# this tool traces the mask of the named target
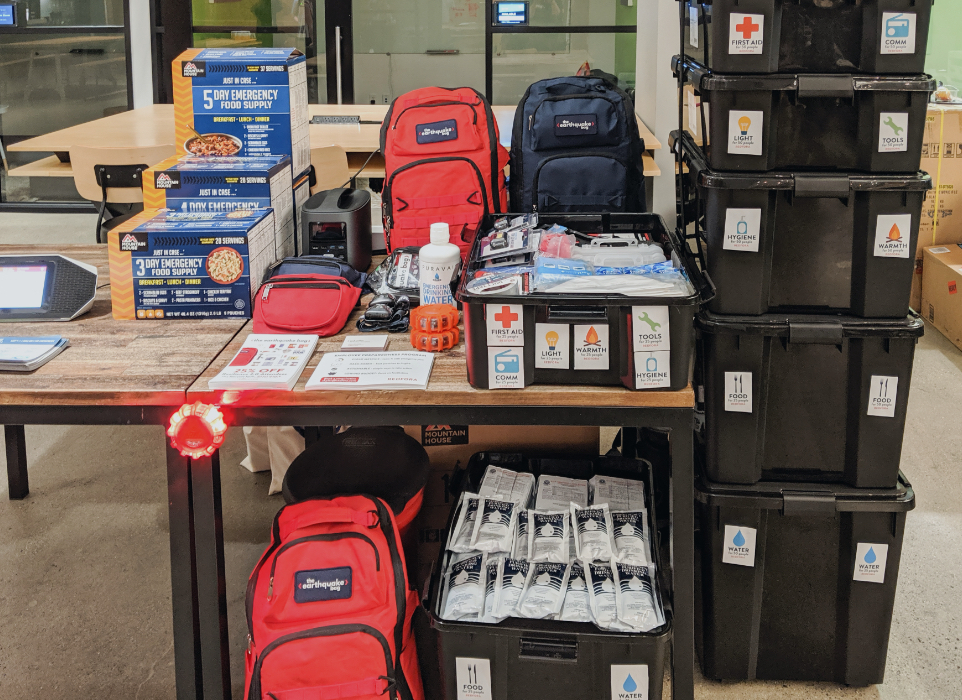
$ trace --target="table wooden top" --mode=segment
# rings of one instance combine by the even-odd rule
[[[106,246],[22,246],[2,245],[0,255],[27,253],[58,253],[97,266],[100,276],[98,293],[92,309],[74,321],[58,323],[0,323],[0,336],[62,335],[70,340],[69,347],[42,367],[30,373],[0,372],[0,404],[22,406],[106,405],[111,406],[177,406],[183,403],[186,390],[244,326],[244,320],[187,320],[117,321],[112,318]]]

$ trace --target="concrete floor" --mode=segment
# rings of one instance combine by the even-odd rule
[[[5,697],[48,698],[89,697],[143,700],[174,698],[165,471],[163,430],[158,427],[42,427],[27,427],[31,496],[23,502],[7,502],[5,479],[0,480],[0,691]],[[936,700],[959,697],[962,678],[962,570],[954,555],[962,549],[962,433],[958,410],[962,402],[962,353],[930,327],[917,352],[901,466],[917,490],[917,509],[908,516],[885,685],[854,690],[832,684],[699,682],[696,695],[701,700],[849,699]],[[245,636],[243,601],[247,577],[267,541],[270,521],[283,500],[266,496],[270,476],[250,474],[237,465],[245,454],[241,431],[232,428],[221,454],[234,698],[241,698]],[[0,214],[0,242],[92,242],[92,217]]]

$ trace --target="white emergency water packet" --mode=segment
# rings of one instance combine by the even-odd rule
[[[479,553],[451,564],[446,575],[444,599],[442,603],[442,619],[459,620],[480,616],[483,609],[485,568],[487,554]]]
[[[482,614],[479,619],[480,622],[491,624],[501,621],[494,614],[496,599],[496,588],[498,577],[500,567],[504,557],[494,556],[488,558],[485,568],[484,601]]]
[[[614,567],[616,579],[618,583],[618,620],[637,631],[644,632],[652,630],[664,622],[655,598],[654,569],[648,566],[639,566],[617,563]]]
[[[528,557],[532,562],[546,562],[567,563],[569,559],[568,541],[569,535],[569,522],[568,513],[564,511],[529,511],[529,528]]]
[[[536,501],[535,506],[537,510],[566,510],[570,503],[575,503],[582,507],[588,506],[588,481],[548,475],[543,475],[538,478]]]
[[[572,530],[575,541],[577,555],[579,559],[585,562],[598,561],[610,561],[612,557],[611,536],[611,517],[607,504],[582,508],[573,503],[570,505],[571,513]]]
[[[592,619],[600,628],[623,631],[627,631],[629,627],[618,620],[618,588],[613,568],[607,563],[596,563],[584,562],[588,586]]]
[[[478,492],[479,496],[495,498],[502,500],[509,500],[518,504],[520,508],[527,508],[535,485],[535,478],[533,474],[515,471],[491,465],[487,467]]]
[[[571,564],[562,607],[559,619],[563,621],[578,622],[592,622],[588,589],[583,566],[578,562],[572,562]]]
[[[517,608],[524,586],[529,568],[529,562],[525,560],[506,558],[501,560],[495,594],[496,600],[493,614],[500,619],[518,615]]]
[[[513,502],[481,497],[479,503],[470,544],[472,549],[491,553],[500,552],[507,554],[511,553],[514,543],[518,506]]]
[[[517,526],[514,547],[511,554],[512,557],[518,559],[529,559],[529,553],[528,547],[529,543],[529,510],[519,510],[517,518]]]
[[[450,534],[448,547],[449,551],[462,553],[474,551],[471,544],[478,512],[480,498],[476,495],[467,492],[462,494],[458,507],[458,513],[453,530]]]
[[[519,605],[519,612],[522,617],[534,619],[555,618],[560,612],[562,607],[570,569],[570,564],[564,564],[552,562],[539,562],[530,564],[524,590]]]
[[[614,552],[614,559],[619,562],[642,566],[652,564],[652,550],[646,510],[635,511],[611,511]]]
[[[608,504],[611,511],[631,511],[646,508],[643,482],[622,478],[602,476],[594,476],[589,481],[590,501],[592,505]]]

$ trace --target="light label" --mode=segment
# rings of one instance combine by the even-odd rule
[[[760,239],[761,209],[745,209],[731,208],[727,210],[723,246],[724,250],[752,252],[758,252]]]
[[[611,700],[649,700],[649,673],[647,665],[616,665],[612,664],[610,673],[611,691]]]
[[[493,304],[485,305],[486,313],[486,321],[488,341],[487,346],[524,346],[524,336],[523,305]]]
[[[632,310],[633,352],[650,351],[666,351],[670,349],[669,306],[634,306]]]
[[[909,258],[910,254],[909,247],[912,222],[911,213],[902,215],[878,215],[874,252],[874,256],[890,258]]]
[[[856,552],[856,559],[854,569],[853,580],[877,583],[884,583],[888,545],[875,543],[864,543],[858,542]]]
[[[550,324],[538,323],[535,327],[536,338],[535,351],[535,367],[551,369],[570,369],[570,364],[569,350],[570,346],[570,327],[566,324]]]
[[[746,54],[763,54],[764,15],[755,14],[730,13],[730,36],[729,55]]]
[[[490,388],[524,388],[524,368],[523,347],[488,347],[488,375]]]
[[[755,553],[757,530],[753,528],[734,525],[725,525],[724,547],[722,559],[723,563],[754,567]]]
[[[868,404],[868,416],[895,417],[897,399],[898,377],[873,375],[871,381]]]
[[[909,113],[887,113],[883,112],[880,116],[880,131],[878,152],[882,153],[895,152],[904,152],[908,151],[907,133],[909,118]]]
[[[574,341],[574,370],[609,370],[609,326],[604,324],[596,325],[573,325]]]
[[[764,113],[760,111],[748,111],[730,110],[729,115],[729,134],[728,153],[736,155],[751,155],[760,156],[763,152],[763,145],[762,141]]]
[[[661,388],[669,388],[671,384],[670,367],[670,351],[657,351],[653,352],[634,352],[635,378],[635,389]]]
[[[907,54],[914,54],[916,50],[916,35],[917,17],[915,13],[883,12],[882,17],[882,34],[880,51],[882,55]]]
[[[457,700],[492,700],[491,676],[489,659],[482,659],[462,657],[456,657],[456,668]]]
[[[725,393],[724,410],[730,412],[752,413],[752,372],[725,372]]]

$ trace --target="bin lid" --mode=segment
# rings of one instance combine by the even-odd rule
[[[920,338],[924,333],[924,325],[920,317],[914,312],[902,319],[885,319],[863,318],[842,314],[792,314],[778,313],[755,316],[724,315],[703,311],[696,316],[696,327],[701,331],[712,334],[743,335],[758,335],[787,338],[789,342],[823,344],[839,343],[843,338],[881,337],[890,338]]]
[[[762,481],[752,485],[720,484],[708,481],[702,473],[696,481],[695,492],[696,501],[712,507],[743,508],[754,510],[779,510],[785,515],[826,515],[845,512],[908,512],[915,508],[915,492],[904,474],[900,472],[897,487],[888,489],[872,488],[857,488],[842,484],[770,481]]]

